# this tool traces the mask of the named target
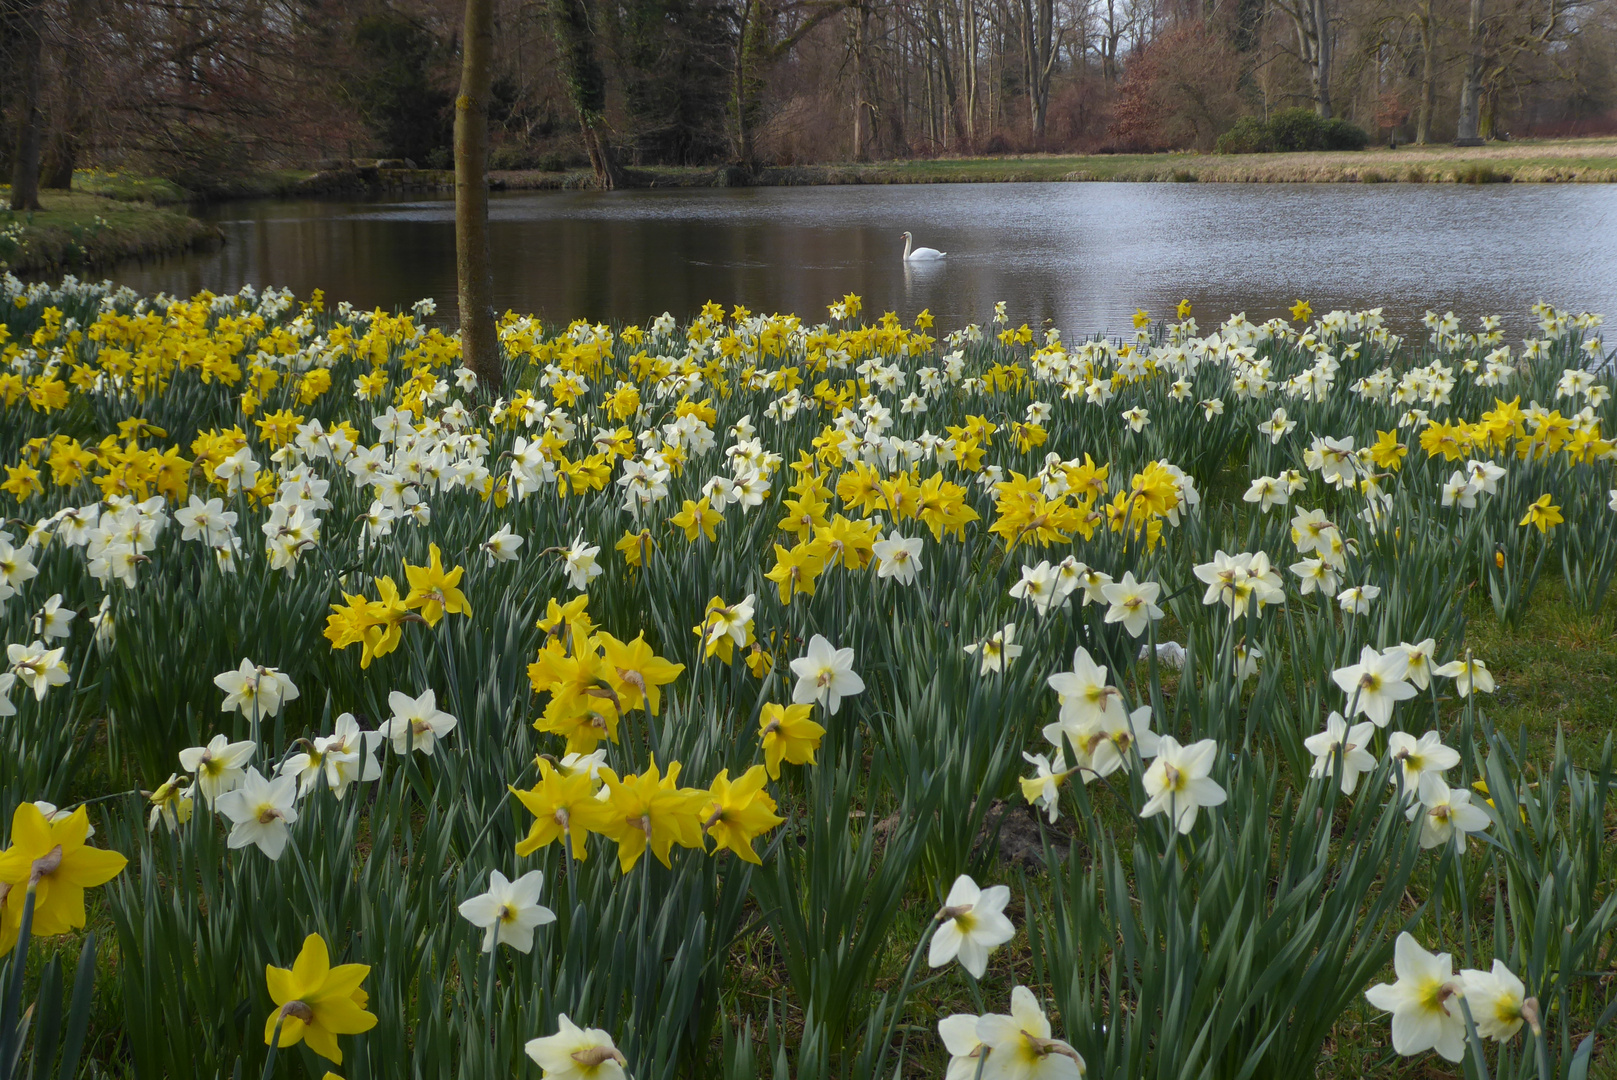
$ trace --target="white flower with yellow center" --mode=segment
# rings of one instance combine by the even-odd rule
[[[1017,627],[1013,624],[1008,624],[985,640],[964,646],[965,653],[969,655],[980,655],[980,675],[986,676],[992,672],[1003,672],[1010,662],[1022,653],[1024,647],[1013,644]]]
[[[1453,974],[1450,954],[1433,954],[1422,948],[1407,931],[1397,938],[1394,955],[1395,983],[1372,986],[1365,995],[1371,1006],[1392,1013],[1392,1038],[1394,1050],[1401,1055],[1410,1056],[1432,1049],[1448,1061],[1459,1062],[1464,1058],[1466,1040],[1465,1023],[1457,998],[1464,989]]]
[[[234,789],[241,783],[248,763],[258,748],[250,741],[230,742],[224,734],[217,734],[206,746],[189,748],[179,752],[179,760],[182,770],[195,776],[195,786],[211,808],[220,796]]]
[[[956,959],[976,978],[980,979],[985,972],[989,953],[1015,936],[1014,928],[1003,912],[1010,899],[1010,890],[1005,886],[993,886],[982,890],[969,875],[961,875],[956,879],[936,916],[937,928],[930,943],[928,961],[932,968],[940,967]]]
[[[1404,657],[1390,649],[1385,655],[1367,645],[1362,648],[1358,664],[1335,670],[1331,677],[1348,698],[1348,716],[1363,714],[1379,727],[1385,727],[1389,722],[1396,703],[1415,696],[1416,689],[1402,677],[1408,669]]]
[[[249,767],[239,787],[218,797],[218,809],[234,822],[227,845],[235,850],[253,843],[272,860],[277,860],[283,852],[289,835],[288,826],[297,820],[296,801],[296,780],[290,776],[281,776],[272,781],[265,778],[255,768]]]
[[[835,649],[823,635],[816,634],[811,638],[806,656],[790,661],[791,670],[799,678],[793,689],[793,704],[820,703],[832,716],[839,710],[842,697],[860,694],[865,688],[862,678],[852,670],[855,654],[852,648]]]
[[[523,953],[531,952],[535,928],[554,922],[556,915],[538,902],[544,880],[543,872],[535,869],[511,882],[499,870],[491,870],[488,890],[461,903],[458,909],[461,915],[474,925],[486,930],[482,945],[482,952],[492,952],[498,944],[505,944]]]
[[[1142,778],[1142,785],[1149,798],[1139,813],[1142,819],[1161,813],[1169,813],[1180,834],[1188,834],[1193,827],[1200,808],[1220,805],[1228,798],[1223,788],[1210,778],[1211,766],[1217,755],[1217,743],[1211,739],[1202,740],[1187,747],[1182,746],[1173,737],[1164,735],[1158,738],[1157,756]]]
[[[1016,985],[1012,993],[1009,1015],[991,1014],[978,1018],[977,1037],[988,1053],[981,1075],[986,1080],[1081,1080],[1087,1071],[1084,1059],[1066,1042],[1053,1038],[1049,1020],[1028,988]]]

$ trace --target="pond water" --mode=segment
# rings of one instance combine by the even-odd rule
[[[551,318],[641,322],[666,310],[684,319],[707,300],[821,318],[827,303],[850,290],[865,297],[867,311],[893,309],[907,318],[928,307],[946,328],[984,317],[1003,299],[1016,321],[1050,322],[1071,334],[1126,329],[1137,306],[1159,317],[1188,297],[1204,328],[1236,310],[1264,319],[1307,297],[1315,308],[1384,306],[1395,325],[1409,329],[1427,308],[1452,309],[1470,324],[1480,314],[1503,313],[1516,337],[1531,328],[1526,307],[1539,298],[1564,308],[1617,314],[1617,185],[1293,185],[1076,183],[505,193],[492,197],[496,305]],[[116,267],[111,277],[147,292],[236,291],[242,284],[289,286],[302,297],[318,286],[332,299],[388,308],[432,296],[444,318],[455,304],[453,210],[449,198],[226,203],[207,210],[228,235],[223,249]],[[901,260],[903,229],[948,254],[940,263],[907,266]]]

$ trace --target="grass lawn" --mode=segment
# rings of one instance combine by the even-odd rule
[[[99,267],[122,259],[156,256],[219,242],[218,228],[174,209],[81,192],[47,191],[41,195],[42,210],[36,212],[0,210],[0,266],[16,271],[74,271]],[[9,187],[0,186],[0,206],[9,199]]]
[[[1617,182],[1617,138],[1571,140],[1528,140],[1467,149],[1443,145],[1370,148],[1359,152],[1317,152],[1226,155],[1179,152],[1154,154],[1038,155],[963,157],[765,167],[754,181],[761,186],[858,184],[1075,181],[1192,182]],[[587,171],[548,172],[527,170],[490,174],[509,189],[583,187],[591,182]],[[650,167],[631,170],[635,182],[660,186],[710,186],[717,183],[715,169],[692,167]]]

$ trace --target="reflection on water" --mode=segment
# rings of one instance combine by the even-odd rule
[[[1433,185],[1004,184],[503,194],[492,199],[496,305],[557,319],[643,321],[665,310],[686,318],[706,300],[815,317],[846,291],[864,295],[868,310],[894,309],[908,317],[928,306],[946,327],[985,317],[1002,298],[1017,321],[1051,322],[1070,333],[1125,329],[1137,306],[1161,316],[1182,299],[1191,299],[1204,327],[1239,309],[1255,320],[1278,314],[1300,297],[1316,308],[1385,306],[1392,321],[1407,329],[1427,307],[1456,310],[1468,323],[1482,313],[1505,313],[1518,336],[1530,328],[1525,308],[1538,298],[1569,309],[1617,313],[1617,188],[1601,185]],[[144,291],[233,291],[243,284],[289,286],[302,296],[319,287],[331,298],[390,309],[429,295],[450,315],[455,297],[452,202],[440,198],[364,202],[315,201],[224,204],[211,210],[229,238],[221,250],[120,267],[111,276]],[[903,264],[901,230],[950,254],[939,264]]]

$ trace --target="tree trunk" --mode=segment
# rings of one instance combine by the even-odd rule
[[[853,82],[854,86],[853,147],[853,161],[860,162],[867,160],[866,138],[864,124],[865,113],[868,106],[866,95],[866,43],[868,10],[861,4],[852,9],[854,24],[854,67]]]
[[[750,101],[747,71],[747,62],[750,51],[751,18],[753,9],[753,0],[745,0],[742,9],[734,60],[733,87],[737,128],[737,159],[744,167],[751,168],[754,158],[752,132],[749,121]]]
[[[964,146],[970,141],[961,112],[952,61],[937,6],[933,6],[929,12],[932,25],[932,33],[937,42],[939,69],[944,95],[945,106],[956,146]]]
[[[968,150],[974,151],[976,143],[976,119],[978,96],[978,81],[977,62],[979,49],[978,34],[978,21],[975,0],[965,0],[965,39],[962,61],[962,68],[965,86],[965,139]]]
[[[40,101],[43,70],[43,0],[27,0],[20,12],[16,24],[17,35],[14,53],[19,87],[17,132],[14,153],[10,209],[14,211],[40,210],[38,197],[42,133],[41,128]]]
[[[1322,119],[1331,119],[1332,107],[1329,85],[1331,70],[1333,46],[1326,0],[1311,0],[1315,33],[1315,55],[1311,73],[1317,113]]]
[[[1479,137],[1479,118],[1483,68],[1483,0],[1471,0],[1469,7],[1469,56],[1462,84],[1455,145],[1480,145],[1482,141]]]
[[[1317,114],[1322,120],[1331,118],[1330,80],[1333,48],[1331,34],[1328,0],[1296,0],[1280,4],[1281,10],[1293,21],[1298,45],[1298,55],[1308,73]]]
[[[1050,81],[1058,45],[1054,31],[1054,0],[1022,0],[1021,9],[1022,14],[1025,73],[1031,115],[1032,133],[1036,143],[1042,147],[1044,141]]]
[[[64,78],[62,112],[59,123],[52,134],[43,165],[41,186],[47,189],[69,190],[79,158],[83,134],[89,128],[90,118],[85,107],[81,79],[76,77]],[[67,7],[67,30],[64,41],[62,62],[64,71],[71,74],[82,71],[86,62],[84,44],[88,31],[89,17],[87,0],[69,0]]]
[[[582,140],[593,167],[597,183],[608,191],[622,186],[623,175],[613,155],[604,120],[606,97],[605,73],[594,51],[594,33],[586,0],[552,0],[550,8],[553,28],[557,41],[561,74],[580,119]]]
[[[492,298],[492,277],[488,239],[488,189],[487,184],[488,110],[491,93],[491,56],[493,49],[493,0],[466,0],[461,80],[454,121],[457,280],[463,364],[475,372],[482,387],[491,392],[500,390],[503,376]]]
[[[1423,54],[1415,142],[1422,145],[1429,143],[1436,96],[1436,59],[1435,26],[1431,0],[1425,0],[1418,23]]]

